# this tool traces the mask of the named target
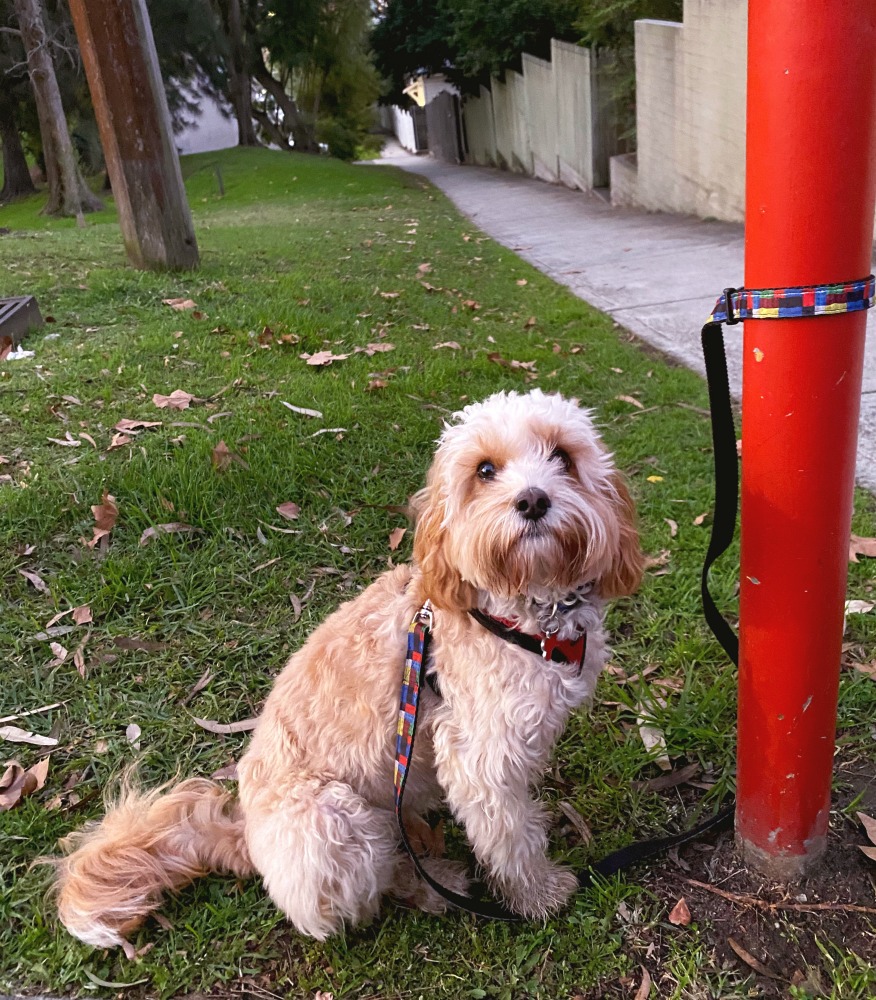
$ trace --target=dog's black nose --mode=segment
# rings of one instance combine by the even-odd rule
[[[551,506],[550,498],[543,490],[536,488],[528,488],[518,494],[515,500],[515,507],[524,519],[535,521],[543,518]]]

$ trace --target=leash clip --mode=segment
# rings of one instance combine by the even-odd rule
[[[734,287],[728,287],[723,290],[723,294],[725,303],[726,318],[724,322],[728,325],[735,325],[741,322],[741,318],[733,312],[732,296],[741,290]]]
[[[434,616],[430,600],[427,599],[422,606],[417,612],[414,620],[422,626],[426,631],[430,631],[433,627],[433,620]]]

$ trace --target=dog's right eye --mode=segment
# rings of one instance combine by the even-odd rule
[[[484,461],[478,466],[477,471],[478,478],[484,481],[488,481],[494,479],[496,475],[496,469],[493,463],[489,461]]]

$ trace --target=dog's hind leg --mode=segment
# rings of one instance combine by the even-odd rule
[[[376,915],[382,895],[391,888],[397,863],[397,830],[392,812],[373,807],[344,782],[334,781],[323,782],[300,774],[276,787],[261,786],[247,798],[245,813],[245,835],[254,866],[262,875],[268,894],[299,931],[322,941],[340,930],[344,922],[355,924]]]

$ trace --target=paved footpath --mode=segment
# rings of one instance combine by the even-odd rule
[[[380,161],[424,176],[442,190],[481,230],[657,348],[702,374],[703,370],[699,333],[723,287],[743,283],[743,229],[741,225],[612,207],[601,198],[495,169],[443,163],[427,155],[413,156],[391,140]],[[859,436],[857,468],[859,483],[876,492],[876,314],[875,308],[869,318]],[[725,328],[732,389],[738,398],[741,393],[742,325]]]

